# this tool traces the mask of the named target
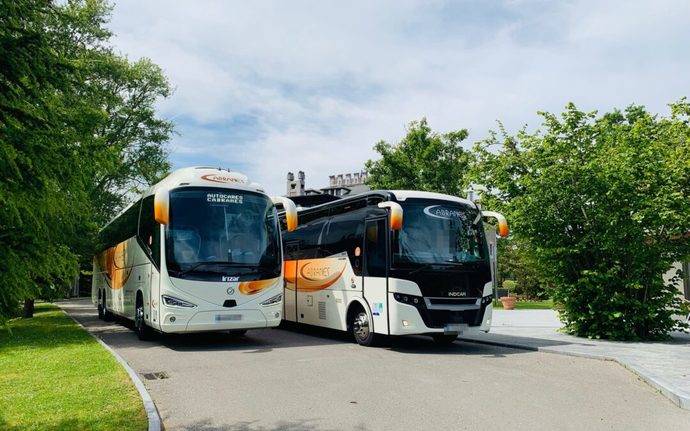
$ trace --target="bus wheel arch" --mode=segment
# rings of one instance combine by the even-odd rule
[[[146,324],[145,319],[145,311],[144,307],[143,294],[141,290],[138,290],[135,297],[135,305],[134,328],[137,335],[140,340],[147,340],[151,339],[152,335],[152,331],[150,327]]]
[[[99,317],[103,319],[101,320],[108,321],[112,320],[113,316],[111,312],[107,310],[106,302],[106,294],[105,289],[99,289]]]
[[[352,330],[351,329],[350,325],[353,319],[355,314],[361,311],[367,312],[367,309],[360,299],[356,298],[351,301],[348,306],[346,314],[346,326],[348,331]]]
[[[105,316],[105,311],[103,306],[102,295],[102,289],[98,289],[97,294],[97,303],[98,317],[100,320],[104,320]]]
[[[358,344],[365,346],[373,346],[381,344],[383,340],[383,335],[373,333],[372,316],[367,306],[358,299],[354,299],[349,305],[346,315],[347,317],[347,327],[348,331],[353,337]]]

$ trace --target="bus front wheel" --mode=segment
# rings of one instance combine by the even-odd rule
[[[139,294],[137,298],[135,313],[135,330],[137,337],[141,340],[150,340],[152,337],[152,332],[151,328],[147,325],[145,321],[143,300]]]
[[[360,308],[351,314],[351,319],[349,323],[350,330],[357,343],[363,346],[373,346],[381,344],[383,336],[379,334],[375,334],[372,330],[370,319],[366,311]]]

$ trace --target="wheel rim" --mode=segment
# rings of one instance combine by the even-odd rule
[[[141,330],[143,326],[143,316],[144,312],[142,306],[138,306],[136,310],[135,319],[135,323],[137,330],[141,331]]]
[[[353,324],[353,331],[356,337],[360,340],[366,340],[369,336],[370,330],[368,317],[366,313],[362,312],[355,317]]]

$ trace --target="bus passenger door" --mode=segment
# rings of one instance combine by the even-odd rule
[[[363,295],[370,308],[373,321],[373,329],[375,333],[384,334],[389,334],[388,315],[388,288],[387,284],[388,268],[388,241],[389,233],[387,217],[368,219],[365,224],[364,249]]]
[[[160,328],[159,323],[159,312],[160,306],[158,298],[160,298],[160,273],[154,264],[150,264],[146,265],[148,269],[148,279],[149,277],[148,289],[143,290],[145,309],[145,320],[154,328]]]

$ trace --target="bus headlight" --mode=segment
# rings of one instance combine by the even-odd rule
[[[395,300],[404,304],[411,305],[417,308],[421,308],[424,302],[422,297],[417,296],[398,293],[393,294]]]
[[[280,302],[282,299],[282,293],[280,293],[267,299],[260,303],[262,306],[266,306],[273,305]]]
[[[192,308],[196,307],[196,305],[190,302],[182,300],[181,299],[166,295],[162,295],[162,298],[163,302],[166,306],[170,306],[188,308]]]

